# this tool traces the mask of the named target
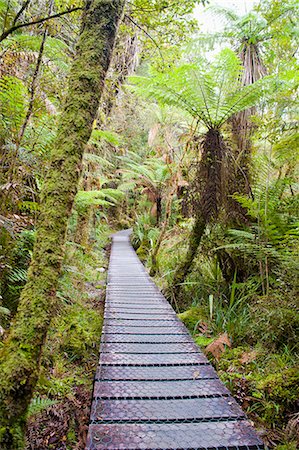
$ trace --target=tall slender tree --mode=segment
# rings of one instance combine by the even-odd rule
[[[32,396],[38,377],[41,356],[49,325],[57,308],[56,288],[62,265],[66,230],[74,199],[81,170],[81,163],[85,145],[89,138],[100,101],[106,75],[112,55],[119,22],[123,12],[125,0],[86,0],[82,22],[82,26],[75,57],[70,74],[68,89],[60,119],[56,140],[52,152],[47,175],[43,186],[41,210],[37,230],[37,237],[27,283],[22,293],[17,315],[2,349],[0,357],[0,449],[5,450],[17,450],[23,448],[23,436],[26,412]]]

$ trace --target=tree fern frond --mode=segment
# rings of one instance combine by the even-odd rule
[[[215,4],[217,5],[211,5],[206,8],[207,11],[212,13],[225,20],[226,23],[236,22],[239,18],[239,14],[235,13],[233,9],[226,7],[222,6]]]
[[[223,49],[213,63],[201,62],[201,64],[186,64],[167,73],[158,73],[151,77],[131,77],[130,81],[134,85],[130,88],[137,93],[148,98],[155,99],[159,102],[177,107],[187,112],[208,128],[220,128],[231,116],[256,104],[262,96],[266,87],[270,93],[272,77],[267,77],[249,86],[242,86],[241,81],[243,70],[242,63],[236,54],[230,49]]]
[[[108,188],[107,189],[88,191],[78,191],[78,192],[75,198],[75,205],[77,210],[81,213],[91,206],[101,206],[106,207],[115,205],[123,196],[123,192],[116,189]]]

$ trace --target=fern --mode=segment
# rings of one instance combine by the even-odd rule
[[[100,141],[104,141],[114,146],[119,146],[121,142],[120,139],[119,135],[117,133],[105,130],[100,130],[94,129],[90,138],[89,143],[95,145],[99,145]]]
[[[25,269],[17,268],[13,270],[13,271],[9,273],[8,278],[11,283],[26,283],[27,279],[27,270]]]
[[[215,59],[213,63],[209,64],[202,59],[195,64],[187,64],[165,73],[154,73],[149,77],[131,77],[131,89],[137,93],[148,98],[153,98],[162,103],[176,107],[188,112],[190,115],[208,128],[219,129],[231,117],[235,114],[256,105],[263,95],[266,88],[270,92],[274,88],[272,78],[267,77],[248,86],[242,86],[241,79],[243,68],[241,61],[231,49],[223,49]]]
[[[6,76],[0,78],[0,138],[7,140],[8,136],[10,140],[14,139],[23,122],[26,112],[26,108],[28,96],[27,90],[21,81],[14,77]]]
[[[36,415],[40,413],[51,406],[57,404],[57,401],[49,399],[49,398],[36,397],[32,399],[27,412],[27,418],[29,418]]]
[[[103,167],[107,167],[109,168],[114,167],[112,163],[106,159],[99,156],[95,154],[91,153],[85,153],[84,156],[84,162],[90,163],[97,164]]]
[[[75,201],[75,206],[79,213],[83,213],[91,206],[99,206],[106,207],[115,205],[123,196],[123,192],[119,191],[120,190],[110,188],[106,188],[98,191],[97,190],[91,191],[79,191],[76,196]]]
[[[25,61],[33,62],[37,59],[42,37],[38,35],[21,34],[17,34],[13,36],[10,36],[1,43],[1,45],[5,51],[5,57],[13,59],[20,64],[19,65],[18,69],[22,71],[22,63],[27,62]],[[67,45],[62,40],[48,36],[45,44],[43,61],[44,65],[50,69],[59,70],[65,72],[68,68],[70,58],[69,58]]]

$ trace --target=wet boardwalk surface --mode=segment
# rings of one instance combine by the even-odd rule
[[[257,450],[265,448],[236,402],[218,378],[215,371],[193,341],[187,330],[146,272],[129,242],[129,232],[121,232],[114,235],[109,266],[104,325],[101,343],[100,359],[95,380],[89,430],[86,450],[119,449],[153,449],[244,450]]]

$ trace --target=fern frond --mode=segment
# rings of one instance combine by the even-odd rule
[[[94,129],[92,132],[89,142],[89,143],[94,145],[98,145],[100,141],[104,141],[114,146],[119,146],[121,143],[120,136],[116,133],[111,131],[105,130],[100,130]]]
[[[93,163],[105,167],[113,167],[113,165],[111,162],[104,158],[92,153],[85,153],[84,156],[84,161]]]
[[[0,137],[2,133],[5,138],[14,136],[20,128],[23,122],[26,113],[26,109],[28,98],[28,91],[22,82],[17,78],[9,76],[0,77]]]
[[[29,418],[40,413],[51,406],[57,404],[57,401],[49,399],[49,398],[36,397],[32,399],[27,412],[27,418]]]
[[[270,76],[248,86],[242,86],[241,82],[243,70],[241,62],[237,55],[230,49],[223,49],[211,64],[203,60],[195,64],[187,64],[165,73],[155,73],[150,77],[131,77],[130,80],[132,84],[131,89],[140,95],[156,100],[161,103],[176,107],[188,112],[192,116],[208,128],[219,128],[232,116],[237,113],[256,105],[264,93],[266,87],[269,93],[273,88],[273,80]]]
[[[16,269],[15,269],[11,272],[10,272],[8,276],[8,280],[12,283],[25,283],[27,280],[27,270],[25,269],[18,268]]]
[[[116,189],[112,189],[107,188],[107,189],[88,191],[79,191],[76,196],[75,201],[75,205],[77,210],[81,213],[85,212],[88,207],[93,206],[98,206],[107,207],[115,205],[119,200],[123,197],[124,193]]]

